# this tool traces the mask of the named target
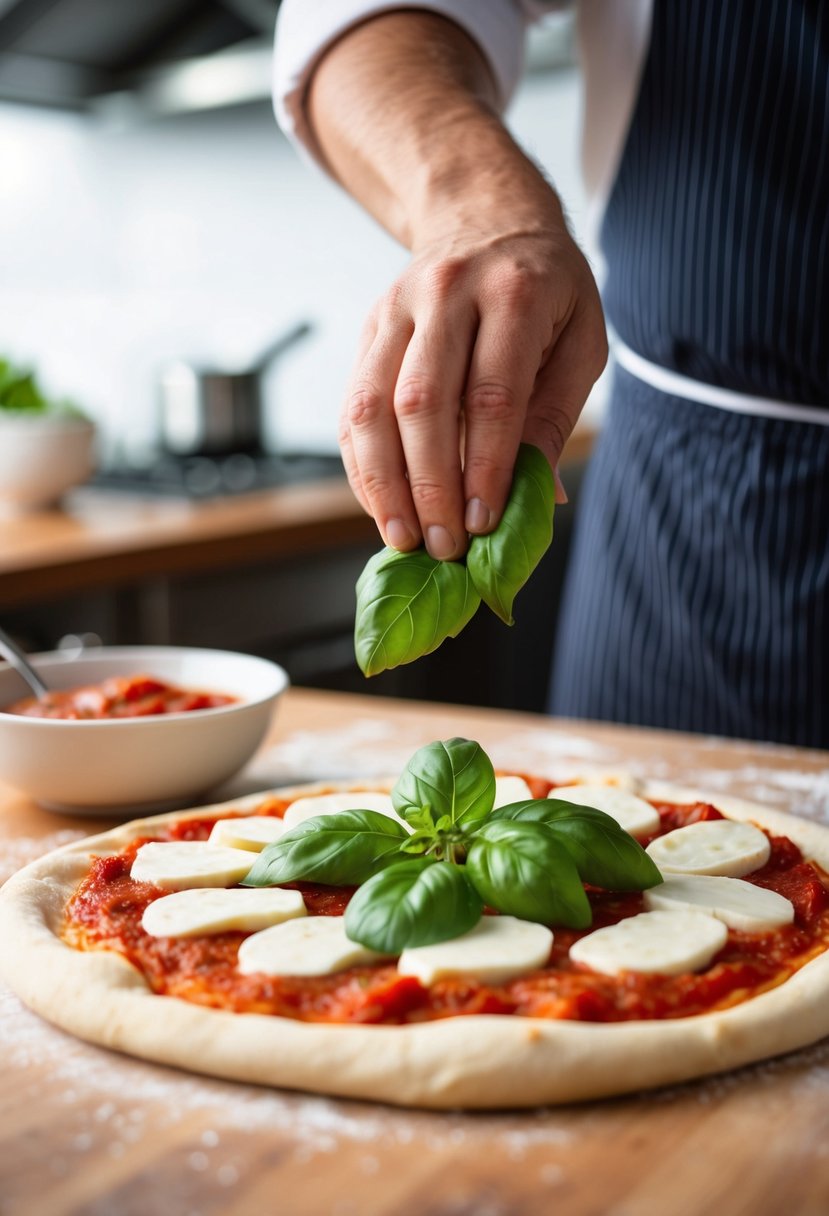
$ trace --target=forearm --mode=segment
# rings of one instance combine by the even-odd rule
[[[556,198],[538,171],[515,144],[496,113],[496,90],[486,63],[474,42],[455,24],[434,14],[398,11],[375,18],[354,29],[333,46],[316,69],[309,92],[308,114],[317,141],[335,177],[380,223],[414,251],[457,230],[490,232],[492,212],[506,208],[510,227],[524,232],[563,222]]]

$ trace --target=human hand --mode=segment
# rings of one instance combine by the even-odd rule
[[[415,240],[413,261],[373,310],[366,324],[341,420],[340,444],[349,481],[362,506],[373,516],[387,545],[407,551],[423,543],[434,558],[455,559],[465,554],[468,534],[486,534],[497,525],[509,492],[516,453],[522,440],[540,447],[554,469],[587,396],[606,361],[607,343],[599,295],[587,262],[568,233],[557,198],[545,184],[546,199],[533,184],[533,198],[508,210],[497,201],[468,219],[441,216],[434,230]],[[519,224],[505,224],[503,216],[522,211]]]

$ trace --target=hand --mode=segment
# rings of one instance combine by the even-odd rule
[[[556,197],[547,187],[541,210],[536,185],[531,205],[489,207],[490,223],[478,208],[472,221],[415,243],[413,261],[369,316],[341,420],[340,443],[348,479],[363,507],[373,516],[387,545],[407,551],[423,542],[434,558],[451,559],[464,555],[468,534],[484,534],[496,526],[507,498],[518,444],[523,440],[541,447],[554,469],[587,396],[607,358],[606,336],[599,296],[588,264],[568,233]],[[503,218],[516,210],[523,212],[521,226],[506,226]]]
[[[435,558],[458,558],[466,551],[468,533],[485,534],[497,525],[509,491],[519,441],[537,444],[554,467],[591,387],[605,364],[607,345],[599,295],[587,264],[568,232],[558,197],[499,120],[493,76],[476,43],[453,22],[438,14],[394,9],[359,24],[332,45],[316,68],[307,97],[307,115],[320,152],[334,176],[394,235],[413,250],[411,265],[374,309],[365,329],[339,432],[343,459],[353,489],[391,547],[408,551],[423,542]]]

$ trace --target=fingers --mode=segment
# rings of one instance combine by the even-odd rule
[[[362,505],[374,517],[387,545],[406,551],[424,543],[434,558],[449,559],[461,557],[467,548],[460,441],[460,405],[476,323],[476,311],[462,293],[453,301],[448,290],[436,301],[434,284],[432,292],[413,293],[413,305],[404,293],[390,294],[368,331],[341,420],[340,443],[349,480]]]
[[[468,546],[464,517],[463,473],[461,465],[460,406],[469,358],[468,352],[474,338],[475,318],[471,310],[450,307],[437,318],[431,316],[422,326],[417,325],[402,362],[394,396],[394,409],[404,453],[412,501],[427,550],[437,559],[454,559],[462,556]]]
[[[344,463],[349,480],[361,504],[374,518],[386,544],[402,550],[409,550],[420,545],[421,534],[408,483],[402,442],[392,406],[400,369],[413,329],[412,320],[402,316],[393,324],[376,324],[367,336],[366,348],[356,367],[341,420],[340,443]]]
[[[359,470],[351,439],[351,429],[349,417],[350,389],[342,408],[339,420],[338,441],[346,474],[353,491],[364,510],[370,514],[370,506],[363,489]],[[373,312],[368,318],[361,333],[357,354],[350,384],[354,384],[363,361],[375,338],[377,330],[377,322]]]
[[[484,314],[478,330],[464,397],[465,440],[464,460],[465,526],[470,534],[486,534],[498,523],[509,493],[517,450],[524,430],[528,402],[543,354],[545,338],[536,319],[522,317],[514,308],[506,311],[502,307]]]
[[[600,309],[582,306],[578,308],[556,343],[546,363],[538,375],[530,398],[523,434],[524,441],[539,446],[554,470],[591,389],[603,369],[607,358],[607,343]],[[562,487],[558,478],[557,501],[561,502]]]

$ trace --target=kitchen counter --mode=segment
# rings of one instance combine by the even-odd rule
[[[51,650],[67,635],[96,635],[107,645],[174,645],[239,650],[269,658],[285,667],[296,684],[361,692],[365,683],[353,660],[354,584],[380,542],[374,522],[361,510],[343,475],[266,491],[194,502],[146,497],[83,487],[68,497],[64,510],[43,511],[0,521],[0,620],[28,652]],[[416,666],[386,673],[371,682],[372,694],[455,701],[461,682],[471,703],[533,710],[542,709],[574,511],[570,506],[556,516],[556,538],[521,598],[521,636],[482,612],[458,640]],[[568,443],[560,466],[574,500],[595,433],[580,426]],[[533,652],[538,661],[530,667],[515,654],[519,644]],[[482,652],[491,658],[485,666],[477,660]]]
[[[267,491],[197,502],[147,497],[109,491],[81,491],[69,496],[65,510],[46,510],[0,520],[0,611],[83,590],[248,565],[347,546],[368,544],[378,548],[377,528],[357,503],[344,476]],[[575,431],[565,450],[561,467],[586,460],[596,435],[586,426]]]
[[[0,1098],[0,1170],[3,1216],[80,1216],[85,1213],[253,1216],[283,1208],[294,1216],[526,1216],[555,1211],[572,1216],[707,1216],[713,1208],[735,1216],[824,1216],[829,1209],[829,1043],[711,1079],[623,1099],[517,1113],[476,1114],[415,1112],[220,1082],[136,1061],[78,1042],[29,1014],[8,992],[0,992],[0,1052],[4,1081]],[[533,715],[402,702],[293,689],[285,696],[265,745],[226,795],[307,779],[355,778],[395,772],[418,745],[459,733],[480,740],[498,765],[566,779],[582,772],[620,769],[743,796],[822,822],[829,822],[829,754],[579,722],[558,722]],[[50,814],[0,785],[0,879],[43,852],[114,822]]]
[[[255,563],[357,543],[376,543],[376,527],[360,508],[344,477],[264,492],[195,503],[86,490],[71,497],[65,510],[39,511],[11,519],[0,519],[0,610],[91,589]]]

